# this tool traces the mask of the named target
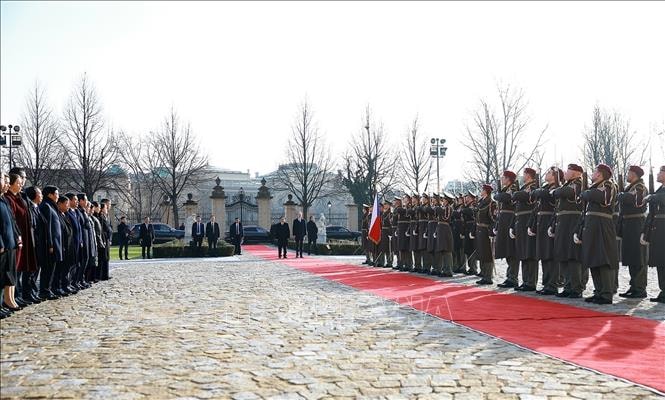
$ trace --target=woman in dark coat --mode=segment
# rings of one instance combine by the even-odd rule
[[[3,307],[12,311],[16,311],[20,309],[19,305],[15,301],[14,294],[16,282],[16,252],[20,245],[20,234],[9,205],[5,195],[9,187],[9,180],[6,174],[0,172],[0,285],[3,289]]]
[[[317,253],[316,243],[318,235],[318,227],[314,220],[314,216],[310,216],[310,218],[306,226],[308,242],[308,255],[311,255],[312,252]]]

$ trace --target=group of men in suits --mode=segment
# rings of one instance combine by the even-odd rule
[[[218,241],[220,237],[220,229],[215,216],[211,216],[209,221],[205,224],[201,221],[201,217],[197,215],[196,220],[192,225],[191,229],[192,239],[196,251],[196,255],[200,255],[204,237],[207,239],[208,247],[211,250],[217,248]]]
[[[313,252],[317,254],[316,246],[316,242],[318,234],[318,227],[314,221],[314,217],[310,215],[310,220],[306,222],[301,211],[297,216],[292,223],[292,230],[289,226],[284,216],[281,217],[278,223],[272,225],[270,231],[271,237],[276,240],[278,247],[278,258],[287,258],[288,241],[292,234],[295,241],[296,258],[303,258],[304,238],[308,237],[308,256]]]
[[[647,297],[647,265],[657,268],[660,293],[650,301],[665,303],[665,165],[656,176],[661,188],[650,194],[643,180],[644,170],[638,166],[631,166],[626,176],[627,186],[622,188],[614,181],[612,168],[600,163],[593,171],[589,186],[582,166],[570,163],[565,170],[554,167],[547,169],[542,186],[538,184],[539,174],[532,168],[524,168],[521,186],[514,171],[504,171],[498,191],[488,184],[482,185],[479,195],[471,191],[464,194],[405,195],[392,201],[384,200],[381,213],[382,233],[378,244],[371,243],[367,234],[371,217],[370,206],[365,203],[362,229],[365,264],[449,277],[456,273],[479,276],[478,285],[493,285],[494,259],[505,259],[507,264],[506,279],[499,287],[557,297],[581,298],[591,274],[594,291],[585,301],[600,304],[611,304],[618,290],[619,264],[628,267],[630,278],[627,290],[618,296],[639,299]],[[540,263],[541,289],[537,288]]]
[[[24,188],[26,181],[25,170],[18,167],[0,175],[0,284],[3,289],[3,303],[0,309],[0,317],[4,318],[30,305],[71,295],[91,287],[93,283],[109,279],[109,265],[112,228],[109,216],[111,204],[107,198],[98,203],[89,201],[85,193],[67,193],[62,195],[56,186],[45,186],[43,190],[35,186]]]

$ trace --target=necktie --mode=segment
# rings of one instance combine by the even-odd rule
[[[239,234],[239,224],[236,223],[236,233]]]

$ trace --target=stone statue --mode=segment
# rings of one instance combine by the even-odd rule
[[[327,243],[327,239],[326,228],[328,224],[325,216],[324,213],[321,213],[320,217],[317,224],[318,231],[317,238],[317,242],[320,243]]]

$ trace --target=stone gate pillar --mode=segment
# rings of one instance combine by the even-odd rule
[[[257,196],[256,196],[258,208],[258,225],[263,228],[269,230],[271,225],[271,201],[272,197],[269,190],[266,186],[266,181],[264,177],[261,181],[261,187],[259,188]]]
[[[285,211],[285,215],[286,221],[292,229],[291,225],[293,221],[296,217],[296,205],[297,205],[292,199],[293,196],[289,193],[287,197],[288,199],[286,203],[284,203]]]
[[[220,186],[221,181],[219,177],[215,178],[216,185],[213,189],[212,193],[210,197],[212,206],[211,214],[215,216],[216,221],[219,225],[222,236],[227,228],[226,221],[226,213],[225,206],[226,196],[224,191],[224,187]]]
[[[185,212],[185,238],[191,238],[191,225],[195,222],[195,217],[198,213],[198,202],[194,201],[192,193],[187,193],[187,201],[183,203],[183,208]]]
[[[163,200],[160,204],[160,208],[161,222],[166,224],[173,227],[174,221],[171,202],[169,200],[169,196],[164,194]],[[142,223],[145,216],[139,216],[140,219],[135,223]]]
[[[347,212],[347,228],[352,231],[358,231],[358,206],[355,204],[346,204]]]

